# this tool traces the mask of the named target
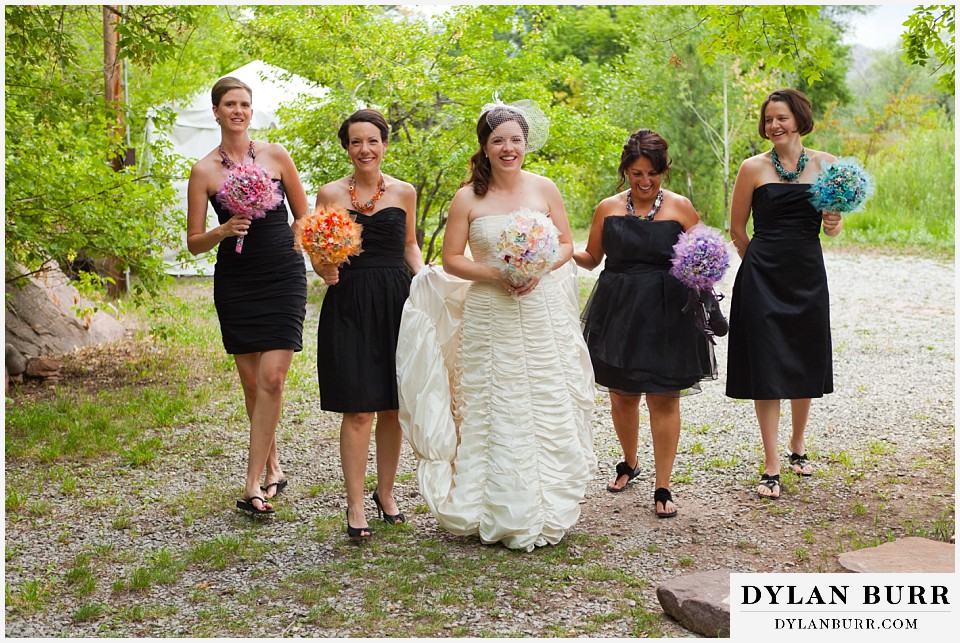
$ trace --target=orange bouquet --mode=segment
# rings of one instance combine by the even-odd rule
[[[349,261],[349,256],[357,256],[362,252],[361,243],[362,226],[344,209],[337,205],[318,205],[314,213],[301,221],[297,229],[296,239],[297,245],[307,253],[314,262],[339,265]]]

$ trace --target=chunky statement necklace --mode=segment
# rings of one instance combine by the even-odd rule
[[[222,159],[221,161],[222,165],[228,169],[233,169],[237,165],[228,157],[221,144],[218,148]],[[253,142],[251,139],[247,154],[251,159],[255,161],[256,156]]]
[[[797,168],[795,172],[786,172],[781,161],[774,148],[772,146],[771,151],[771,158],[774,168],[778,174],[781,181],[790,182],[797,182],[805,166],[808,159],[805,153],[805,149],[801,148],[801,153],[797,163]]]
[[[627,190],[626,207],[627,215],[630,216],[641,218],[644,220],[652,220],[661,209],[663,198],[663,192],[660,188],[656,197],[652,207],[648,214],[642,217],[639,217],[635,212],[632,200],[632,190]]]
[[[380,174],[377,190],[373,197],[364,204],[359,203],[357,197],[355,175],[351,175],[348,184],[348,189],[351,199],[351,203],[356,210],[365,214],[373,210],[377,201],[381,198],[385,191],[385,181],[383,175]]]

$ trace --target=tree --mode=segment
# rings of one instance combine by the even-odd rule
[[[174,196],[169,183],[127,167],[116,173],[108,160],[121,155],[127,143],[111,125],[116,122],[115,106],[105,106],[101,6],[10,6],[5,8],[6,26],[6,185],[5,190],[6,280],[13,283],[54,263],[68,268],[80,255],[117,256],[120,269],[131,268],[141,277],[135,292],[155,292],[164,278],[162,262],[155,248],[173,239],[161,219]],[[148,67],[175,55],[177,37],[193,26],[197,13],[191,6],[174,8],[125,6],[118,29],[120,55],[134,65]],[[170,159],[158,151],[157,171],[168,172]]]
[[[552,120],[550,140],[542,151],[529,157],[525,167],[552,177],[560,187],[572,217],[588,208],[592,213],[597,158],[613,159],[621,136],[600,114],[582,113],[569,107],[554,91],[560,85],[577,84],[583,64],[570,58],[558,63],[545,56],[543,22],[556,8],[527,8],[521,13],[515,7],[458,5],[432,25],[376,6],[256,7],[253,18],[239,26],[257,55],[270,55],[275,62],[331,89],[322,102],[298,106],[287,114],[286,121],[292,124],[280,133],[311,182],[317,184],[337,178],[350,170],[335,135],[340,122],[362,104],[382,110],[392,128],[384,170],[414,185],[418,196],[417,233],[428,261],[438,254],[450,199],[468,174],[468,158],[476,149],[476,125],[482,105],[491,102],[498,91],[505,102],[522,98],[535,99]],[[300,29],[291,32],[289,24],[300,24]],[[363,33],[362,43],[354,36]]]
[[[911,64],[925,66],[931,63],[931,50],[937,62],[933,74],[941,73],[935,86],[940,90],[951,95],[955,95],[955,5],[926,5],[917,7],[904,23],[908,30],[903,36],[904,51],[902,55],[904,60]]]

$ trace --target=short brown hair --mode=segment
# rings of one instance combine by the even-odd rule
[[[781,102],[786,103],[797,122],[798,133],[802,136],[812,132],[814,125],[811,103],[805,94],[795,89],[786,88],[777,90],[768,95],[761,106],[759,121],[759,134],[761,138],[768,139],[765,130],[765,111],[770,102]]]
[[[349,127],[351,124],[363,122],[371,123],[377,127],[380,133],[382,142],[388,144],[389,129],[389,125],[383,115],[376,110],[370,109],[362,109],[355,112],[342,122],[338,132],[338,137],[343,148],[347,150],[349,143]]]
[[[671,163],[668,154],[668,144],[664,138],[657,133],[649,129],[640,129],[632,133],[623,147],[618,173],[620,180],[617,189],[621,187],[626,179],[626,170],[641,157],[647,158],[657,173],[663,174],[669,171]]]
[[[227,77],[220,78],[214,85],[211,92],[212,105],[219,107],[220,102],[225,94],[232,89],[243,89],[248,93],[252,102],[252,89],[242,81],[234,77]]]

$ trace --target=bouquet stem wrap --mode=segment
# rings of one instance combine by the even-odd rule
[[[684,307],[684,313],[693,306],[698,328],[713,343],[713,335],[722,336],[726,334],[728,325],[719,308],[719,296],[713,292],[713,287],[724,275],[729,266],[729,254],[726,243],[718,231],[701,223],[680,234],[673,248],[672,267],[669,273],[690,289],[688,302]]]

